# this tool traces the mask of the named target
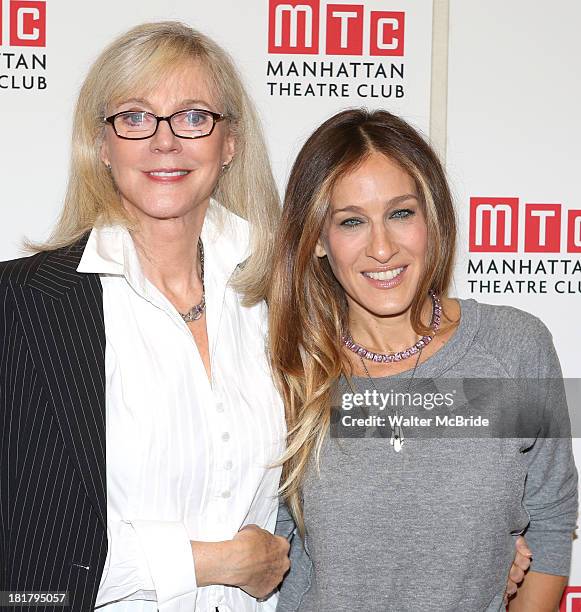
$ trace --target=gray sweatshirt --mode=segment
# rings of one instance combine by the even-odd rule
[[[282,586],[277,611],[344,612],[360,609],[379,612],[490,612],[503,610],[503,595],[514,552],[514,536],[524,531],[533,555],[532,570],[568,576],[577,508],[577,476],[569,437],[474,438],[462,435],[450,438],[433,432],[421,439],[408,435],[401,453],[396,453],[386,438],[328,438],[321,453],[320,473],[312,461],[303,488],[307,555],[297,535],[291,549],[292,569]],[[416,369],[414,379],[486,379],[561,378],[561,371],[549,331],[536,317],[513,308],[480,304],[472,300],[461,300],[461,323],[448,343]],[[388,393],[395,379],[411,379],[411,371],[392,378],[352,378],[354,390],[342,379],[340,392],[365,392],[366,388]],[[283,509],[278,526],[285,526]]]

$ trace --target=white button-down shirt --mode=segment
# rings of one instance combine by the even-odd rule
[[[286,432],[282,402],[273,385],[265,352],[266,306],[242,307],[239,295],[227,284],[238,263],[244,260],[248,246],[248,224],[212,201],[202,231],[205,256],[206,317],[212,373],[211,385],[192,334],[170,301],[144,276],[130,233],[121,226],[95,228],[91,233],[77,271],[99,273],[102,282],[106,341],[106,408],[108,553],[96,603],[108,612],[134,600],[150,600],[152,609],[167,612],[272,610],[276,607],[276,595],[262,604],[238,588],[219,586],[197,587],[190,540],[215,541],[230,540],[242,526],[253,523],[272,532],[275,526],[280,468],[268,467],[282,454]]]

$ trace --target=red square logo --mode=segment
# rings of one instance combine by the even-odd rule
[[[567,252],[572,253],[581,252],[581,210],[568,210],[568,227]]]
[[[357,5],[347,4],[343,5],[337,4],[328,4],[327,9],[326,34],[326,53],[330,55],[363,55],[363,35],[364,9],[363,5]]]
[[[525,213],[525,252],[560,252],[561,232],[561,204],[531,204],[527,203]]]
[[[469,251],[474,252],[516,252],[518,248],[518,212],[519,202],[518,198],[494,198],[472,197],[470,203]]]
[[[11,0],[10,5],[10,46],[17,46],[46,47],[46,2],[38,0]]]
[[[288,54],[317,54],[319,50],[319,20],[320,0],[269,0],[269,38],[268,49],[269,53]]]
[[[581,612],[581,587],[575,586],[568,586],[565,590],[560,605],[559,612]]]
[[[370,56],[404,56],[405,29],[405,12],[371,11],[370,30]]]

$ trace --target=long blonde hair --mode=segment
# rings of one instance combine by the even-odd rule
[[[426,221],[428,233],[428,245],[424,272],[411,305],[411,323],[417,334],[429,333],[421,321],[421,309],[429,288],[444,296],[451,280],[456,238],[456,222],[452,200],[443,169],[435,153],[418,132],[403,120],[385,111],[348,110],[335,115],[320,126],[311,136],[300,151],[292,169],[285,197],[281,222],[278,232],[269,292],[269,350],[274,376],[284,399],[288,430],[288,448],[283,457],[283,480],[281,488],[300,529],[304,530],[301,491],[307,465],[312,455],[318,464],[320,451],[329,428],[331,413],[331,396],[334,385],[342,374],[350,375],[342,350],[341,336],[347,322],[347,307],[344,291],[334,277],[327,259],[315,256],[315,247],[323,229],[329,207],[330,195],[337,180],[355,168],[372,153],[379,152],[399,164],[414,180]]]
[[[205,70],[216,99],[223,105],[222,112],[229,116],[229,128],[235,139],[236,152],[228,170],[221,175],[213,195],[227,209],[250,221],[251,254],[233,284],[243,295],[245,303],[249,305],[264,298],[272,251],[273,237],[280,213],[279,200],[257,114],[231,58],[222,48],[203,34],[180,22],[165,21],[138,25],[114,40],[93,63],[79,93],[74,117],[71,160],[68,186],[60,218],[48,242],[35,248],[50,250],[72,244],[93,227],[100,217],[104,223],[131,224],[120,202],[119,195],[112,178],[102,162],[99,154],[104,132],[103,118],[110,106],[136,94],[152,90],[166,78],[169,72],[193,60],[199,62]]]

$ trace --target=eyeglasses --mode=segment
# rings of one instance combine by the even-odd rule
[[[189,109],[176,112],[169,116],[161,117],[145,111],[124,111],[104,118],[103,121],[111,124],[118,138],[137,140],[150,138],[156,133],[161,121],[167,121],[173,134],[180,138],[193,139],[205,137],[211,135],[216,123],[225,119],[226,115],[202,109]]]

